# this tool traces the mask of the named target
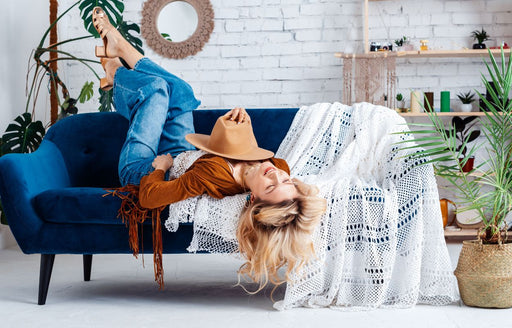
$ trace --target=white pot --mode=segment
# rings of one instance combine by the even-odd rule
[[[471,112],[472,110],[472,104],[461,104],[460,108],[462,112]]]

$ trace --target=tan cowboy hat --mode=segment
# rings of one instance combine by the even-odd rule
[[[200,149],[216,155],[231,159],[242,160],[261,160],[273,157],[274,153],[265,149],[259,148],[255,137],[253,131],[251,123],[247,121],[238,124],[236,121],[233,121],[224,116],[220,116],[217,120],[210,135],[199,134],[195,133],[184,136],[188,142]]]

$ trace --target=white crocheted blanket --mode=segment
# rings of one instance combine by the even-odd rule
[[[280,310],[301,306],[315,307],[328,306],[346,310],[372,309],[378,307],[409,307],[419,303],[442,305],[458,300],[457,288],[443,234],[438,192],[432,167],[428,165],[418,166],[403,153],[397,153],[397,141],[411,139],[408,135],[392,133],[408,129],[403,118],[390,109],[365,103],[348,106],[337,103],[329,104],[324,103],[300,108],[276,155],[286,160],[291,168],[291,175],[319,187],[321,196],[327,199],[328,208],[313,236],[316,257],[295,274],[287,285],[284,299],[273,306]],[[194,235],[189,251],[205,250],[211,252],[236,252],[237,246],[235,231],[238,216],[245,202],[245,194],[217,200],[205,195],[170,205],[170,217],[166,222],[167,229],[177,229],[180,222],[194,222]],[[184,154],[180,164],[183,172],[200,154],[194,152]]]

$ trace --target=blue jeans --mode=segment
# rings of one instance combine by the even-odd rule
[[[192,110],[198,107],[200,103],[195,97],[191,86],[178,77],[168,72],[147,58],[142,58],[136,64],[132,71],[123,67],[118,68],[114,76],[113,100],[116,111],[129,120],[129,128],[126,139],[121,151],[118,168],[121,184],[139,184],[142,177],[152,171],[152,162],[157,155],[169,153],[174,157],[184,151],[196,149],[184,139],[185,135],[194,131]]]

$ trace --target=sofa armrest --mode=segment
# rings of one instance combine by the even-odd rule
[[[8,154],[0,157],[0,199],[10,227],[21,249],[26,253],[30,253],[37,234],[44,223],[35,211],[32,202],[34,196],[46,190],[59,187],[66,187],[70,185],[68,173],[61,152],[51,141],[43,140],[38,150],[29,154]]]

